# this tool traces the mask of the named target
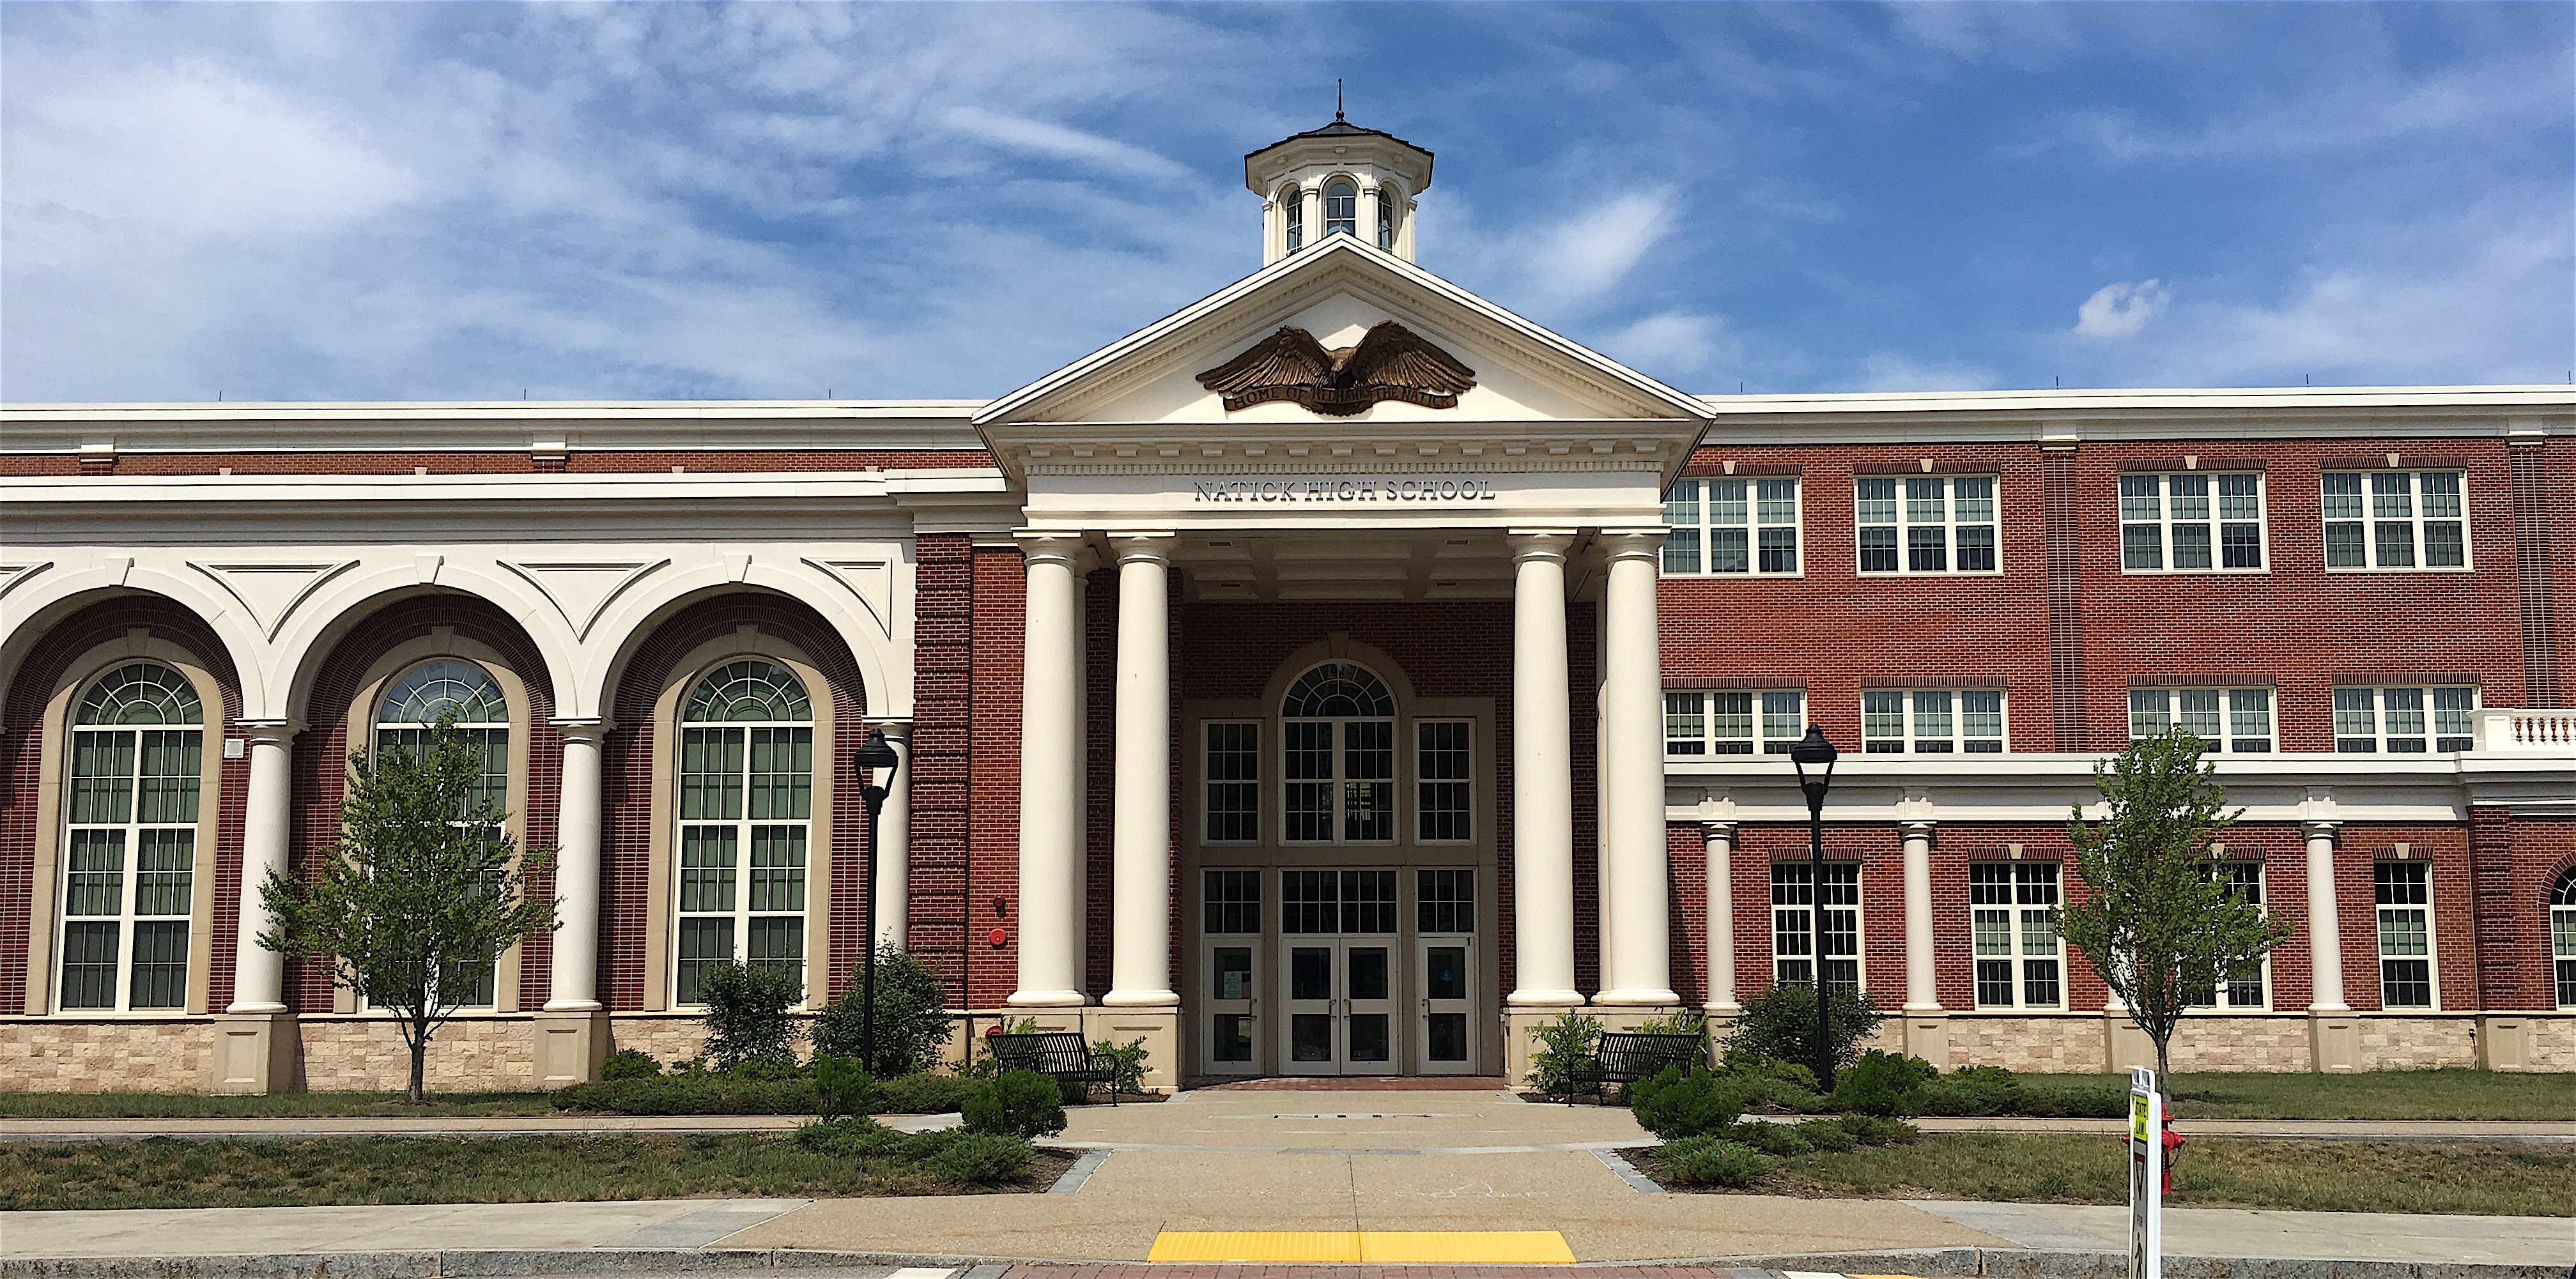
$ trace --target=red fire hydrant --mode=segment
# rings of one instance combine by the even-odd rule
[[[2161,1170],[2162,1174],[2161,1193],[2169,1196],[2173,1188],[2173,1172],[2176,1152],[2186,1140],[2172,1128],[2173,1119],[2169,1114],[2163,1117]]]

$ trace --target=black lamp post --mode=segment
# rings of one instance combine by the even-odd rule
[[[873,772],[885,768],[889,784],[900,759],[879,728],[853,753],[853,768],[867,814],[866,845],[870,859],[863,910],[864,957],[862,963],[862,1055],[864,1067],[871,1075],[877,1071],[876,1036],[875,978],[877,947],[875,899],[879,873],[879,816],[889,793],[888,786],[873,783]]]
[[[1821,816],[1838,752],[1819,726],[1811,725],[1803,739],[1790,752],[1811,816],[1811,920],[1810,943],[1816,1005],[1816,1058],[1814,1066],[1820,1090],[1830,1093],[1833,1087],[1833,1064],[1831,1048],[1830,1011],[1823,974],[1824,954],[1824,863]],[[1810,776],[1809,768],[1821,765],[1822,773]]]

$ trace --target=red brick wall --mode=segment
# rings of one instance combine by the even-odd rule
[[[2451,1012],[2475,1009],[2478,991],[2476,925],[2473,915],[2474,878],[2469,855],[2469,831],[2465,826],[2345,825],[2336,860],[2336,886],[2346,1003],[2355,1010],[2382,1009],[2374,880],[2375,862],[2392,857],[2395,844],[2407,843],[2410,860],[2430,865],[2438,1009]]]
[[[975,450],[703,451],[574,451],[559,462],[537,460],[528,452],[285,452],[119,453],[111,465],[84,465],[72,454],[0,454],[0,476],[62,476],[88,473],[126,476],[213,475],[228,469],[234,474],[355,475],[406,474],[423,467],[431,474],[566,472],[577,473],[666,472],[677,466],[689,471],[781,473],[832,471],[931,469],[992,466],[988,452]]]
[[[908,950],[939,974],[952,1007],[966,999],[972,957],[968,913],[970,796],[974,726],[974,554],[968,539],[959,535],[926,535],[916,539],[915,620],[915,714],[912,739],[908,904]]]
[[[2510,822],[2512,870],[2509,909],[2520,930],[2511,941],[2513,960],[2526,976],[2515,987],[2516,1002],[2494,1006],[2533,1009],[2556,1008],[2555,968],[2548,922],[2552,891],[2559,877],[2576,868],[2576,819],[2517,818]]]
[[[555,706],[548,670],[538,649],[518,623],[498,607],[477,597],[441,592],[391,603],[356,624],[317,665],[308,703],[306,729],[293,744],[289,840],[290,860],[306,877],[317,873],[326,850],[337,836],[350,754],[372,744],[348,741],[347,721],[358,682],[390,650],[445,626],[500,653],[528,690],[531,730],[527,744],[527,804],[522,823],[524,847],[546,847],[555,844],[560,800],[561,736],[549,723]],[[284,1000],[296,1012],[333,1011],[332,972],[326,963],[289,961]],[[537,1008],[547,999],[552,936],[543,932],[529,939],[522,949],[520,1007]],[[530,877],[531,896],[552,894],[551,874]]]
[[[209,1006],[220,1011],[232,998],[242,860],[242,817],[247,788],[247,761],[221,761],[223,738],[245,736],[233,724],[242,712],[238,681],[228,650],[201,619],[178,604],[153,596],[135,595],[107,600],[79,610],[52,626],[30,651],[13,678],[0,719],[0,819],[0,1015],[24,1014],[34,885],[33,880],[46,702],[75,659],[99,644],[140,628],[191,653],[221,686],[221,705],[207,705],[206,761],[222,764],[223,785],[200,800],[216,807],[216,881],[197,888],[213,894]]]
[[[971,695],[973,758],[970,813],[968,963],[966,976],[968,1007],[999,1007],[1016,987],[1021,904],[1017,877],[1022,683],[1025,624],[1025,564],[1016,547],[974,549]],[[1002,929],[1005,940],[1001,947],[991,947],[984,937],[994,928]],[[995,914],[989,903],[1002,902],[1006,913]]]
[[[839,635],[809,605],[783,596],[748,589],[699,601],[664,621],[636,650],[611,696],[611,717],[618,726],[603,751],[602,1001],[617,1010],[641,1010],[648,984],[666,979],[646,968],[646,936],[662,924],[650,918],[648,891],[652,857],[654,702],[684,656],[703,644],[731,637],[744,624],[793,644],[821,672],[829,688],[807,690],[810,698],[832,700],[836,725],[828,757],[818,752],[816,769],[828,769],[835,782],[831,811],[814,813],[816,828],[830,830],[833,853],[829,885],[809,885],[809,902],[827,906],[828,919],[808,923],[830,929],[826,997],[836,997],[862,952],[861,910],[866,888],[865,810],[852,785],[852,755],[865,738],[864,685],[857,665]]]

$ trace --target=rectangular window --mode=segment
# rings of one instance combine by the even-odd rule
[[[2392,687],[2338,687],[2332,691],[2336,751],[2350,753],[2448,753],[2474,750],[2474,721],[2479,691],[2475,686]]]
[[[1474,874],[1473,869],[1425,869],[1417,872],[1417,931],[1424,933],[1470,933],[1475,931]]]
[[[2457,471],[2375,471],[2367,472],[2325,472],[2320,479],[2326,566],[2330,569],[2377,570],[2451,569],[2469,567],[2464,500],[2464,473]]]
[[[1292,841],[1326,841],[1332,839],[1334,814],[1333,795],[1333,725],[1328,722],[1291,721],[1282,725],[1285,740],[1283,802],[1286,818],[1285,839]]]
[[[1908,476],[1904,477],[1860,477],[1854,484],[1860,573],[1982,573],[1999,571],[1995,477]]]
[[[1250,934],[1260,932],[1261,872],[1257,870],[1211,870],[1204,873],[1204,931],[1211,934]]]
[[[1799,572],[1800,516],[1799,480],[1794,476],[1738,479],[1711,477],[1680,480],[1666,496],[1664,520],[1670,528],[1663,547],[1662,571],[1669,575],[1793,575]]]
[[[1351,721],[1343,724],[1345,765],[1343,839],[1352,842],[1383,841],[1395,838],[1394,789],[1394,724],[1383,721]]]
[[[2132,739],[2159,736],[2177,726],[2202,739],[2210,752],[2265,753],[2273,750],[2272,689],[2251,687],[2228,689],[2200,688],[2134,688],[2129,691],[2130,735]]]
[[[1285,933],[1321,934],[1344,933],[1391,933],[1396,931],[1396,872],[1392,870],[1282,870],[1281,930]]]
[[[2429,892],[2429,865],[2419,862],[2378,862],[2374,867],[2374,892],[2377,908],[2383,1008],[2434,1008],[2432,928]]]
[[[1961,753],[2002,753],[2005,749],[2004,691],[2000,689],[1963,689],[1955,690],[1870,690],[1863,693],[1864,752],[1936,754]]]
[[[1423,842],[1464,842],[1472,839],[1472,723],[1467,721],[1422,721],[1417,723],[1417,771],[1418,839]]]
[[[1673,691],[1665,693],[1667,755],[1690,757],[1715,755],[1786,754],[1802,737],[1806,729],[1804,690],[1737,690]]]
[[[2265,567],[2266,526],[2262,473],[2133,473],[2121,475],[2119,504],[2123,571],[2128,573],[2258,571]]]
[[[1813,984],[1815,956],[1811,935],[1815,897],[1813,868],[1805,863],[1773,863],[1771,873],[1776,984]],[[1825,988],[1828,993],[1856,993],[1861,989],[1859,887],[1858,863],[1829,863],[1823,868],[1823,959]]]
[[[58,1007],[65,1010],[164,1010],[184,1007],[187,988],[202,736],[200,729],[81,729],[73,733],[60,891],[62,921]]]
[[[2052,918],[2059,894],[2059,864],[2051,862],[1975,862],[1970,864],[1970,894],[1975,988],[1978,1008],[2057,1008],[2063,1003],[2061,953]]]
[[[2191,994],[2186,1001],[2193,1007],[2245,1009],[2266,1008],[2268,958],[2259,960],[2219,981],[2213,988]],[[2206,869],[2209,876],[2226,882],[2232,895],[2257,905],[2262,905],[2262,865],[2258,862],[2211,863]]]
[[[1206,725],[1205,775],[1206,795],[1205,840],[1209,842],[1254,842],[1260,838],[1259,803],[1259,723],[1211,723]]]

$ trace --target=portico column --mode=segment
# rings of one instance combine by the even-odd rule
[[[874,724],[898,758],[885,783],[889,792],[880,813],[877,848],[872,851],[872,885],[877,926],[876,946],[905,950],[908,944],[909,785],[911,778],[910,720],[885,720]]]
[[[286,1011],[282,998],[284,956],[261,946],[257,939],[274,925],[260,890],[272,872],[289,873],[290,745],[294,728],[285,720],[241,721],[240,726],[249,732],[247,790],[244,813],[242,880],[238,916],[234,992],[226,1011],[235,1014],[274,1014]]]
[[[1572,795],[1565,561],[1575,536],[1572,529],[1511,530],[1515,569],[1515,599],[1513,693],[1515,986],[1507,1001],[1514,1006],[1571,1006],[1585,1002],[1574,988]]]
[[[1670,978],[1669,861],[1665,813],[1661,674],[1657,605],[1658,560],[1664,529],[1605,529],[1603,542],[1608,564],[1604,609],[1604,668],[1600,702],[1604,802],[1601,890],[1603,988],[1594,1002],[1611,1005],[1664,1006],[1679,1003]]]
[[[1019,944],[1017,988],[1007,999],[1013,1006],[1067,1006],[1082,1004],[1085,815],[1081,811],[1085,752],[1080,710],[1083,671],[1082,580],[1077,564],[1084,549],[1080,533],[1020,533],[1026,564],[1019,859]]]
[[[596,996],[601,876],[601,756],[603,739],[613,726],[601,719],[561,719],[553,721],[563,739],[555,880],[559,926],[554,932],[546,1012],[589,1012],[601,1008]]]
[[[1708,966],[1709,980],[1708,997],[1703,1010],[1713,1014],[1732,1016],[1742,1011],[1736,995],[1735,946],[1733,922],[1731,852],[1736,822],[1714,820],[1701,823],[1706,851]]]
[[[2346,1013],[2334,869],[2340,822],[2331,820],[2310,820],[2302,823],[2307,855],[2307,899],[2312,978],[2311,1012]]]
[[[1115,687],[1112,988],[1102,1001],[1111,1007],[1177,1006],[1178,996],[1169,989],[1170,935],[1171,707],[1169,681],[1168,567],[1172,533],[1112,534],[1119,565]]]
[[[1936,975],[1936,956],[1931,881],[1931,852],[1935,823],[1929,820],[1908,820],[1902,823],[1903,874],[1903,898],[1906,945],[1906,992],[1904,1009],[1905,1013],[1940,1012]]]

